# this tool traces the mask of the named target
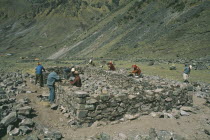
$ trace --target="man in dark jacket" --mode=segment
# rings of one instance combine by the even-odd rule
[[[75,86],[80,87],[82,86],[81,80],[79,74],[79,72],[77,71],[74,72],[75,78],[73,81],[70,81],[71,84]]]
[[[47,82],[48,87],[50,92],[49,99],[50,103],[53,103],[55,98],[55,82],[61,81],[60,76],[59,78],[58,74],[54,71],[52,72],[48,75]]]
[[[45,71],[44,67],[42,66],[40,62],[36,63],[39,65],[35,68],[36,77],[35,82],[35,86],[37,83],[38,80],[41,88],[42,87],[44,86],[43,83],[43,76],[42,72]]]

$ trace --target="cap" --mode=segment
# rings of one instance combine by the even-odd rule
[[[71,72],[74,72],[75,70],[75,68],[73,68],[72,67]]]

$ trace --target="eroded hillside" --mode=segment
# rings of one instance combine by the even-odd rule
[[[2,54],[9,53],[15,53],[14,57],[24,56],[54,59],[63,58],[88,58],[86,57],[128,59],[135,57],[136,58],[199,58],[209,55],[210,49],[210,16],[210,2],[207,0],[143,0],[89,0],[29,0],[20,0],[16,1],[8,0],[2,0],[0,5],[0,33],[0,50]]]

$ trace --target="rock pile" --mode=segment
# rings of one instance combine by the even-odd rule
[[[31,75],[27,74],[22,74],[21,70],[16,72],[10,73],[1,73],[0,80],[0,99],[4,99],[5,98],[14,96],[20,93],[25,93],[28,91],[24,88],[27,86],[26,82],[26,78],[27,78]]]
[[[12,136],[23,135],[25,135],[32,131],[34,124],[33,120],[31,119],[32,117],[32,113],[33,109],[28,105],[30,101],[27,99],[21,99],[17,101],[16,102],[15,98],[11,98],[9,99],[1,99],[0,102],[0,108],[1,112],[0,117],[0,124],[1,136],[2,136],[6,133]]]
[[[132,140],[130,139],[135,140],[183,140],[187,139],[179,135],[172,133],[174,132],[164,131],[166,130],[157,131],[153,128],[151,128],[148,135],[144,135],[140,134],[135,136],[127,136],[125,135],[126,134],[120,133],[116,136],[111,137],[111,136],[107,134],[102,132],[102,133],[97,134],[87,139],[88,140]]]

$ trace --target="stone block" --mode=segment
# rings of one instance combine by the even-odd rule
[[[87,99],[86,104],[95,104],[99,102],[95,99],[92,98],[88,100]]]
[[[29,106],[24,106],[26,107],[17,108],[18,114],[19,116],[19,114],[22,115],[26,116],[31,114],[32,110],[33,109]]]
[[[109,95],[100,95],[100,100],[104,101],[108,101],[110,97]]]
[[[86,99],[84,98],[76,98],[73,100],[77,103],[81,104],[85,104],[86,103]]]
[[[77,117],[80,118],[85,118],[87,116],[88,112],[88,110],[77,110]]]
[[[108,107],[106,106],[108,105],[102,104],[101,104],[97,106],[96,109],[97,110],[101,110]]]
[[[89,94],[87,92],[83,91],[75,91],[74,95],[76,96],[74,97],[83,98],[89,97]]]
[[[2,119],[0,123],[1,124],[7,127],[9,125],[16,122],[17,120],[17,113],[15,112],[11,112],[11,113]]]
[[[95,110],[95,105],[85,105],[85,110]]]

